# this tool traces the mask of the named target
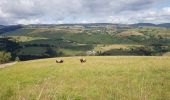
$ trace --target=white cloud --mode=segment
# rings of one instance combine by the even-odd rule
[[[24,24],[22,23],[27,24],[41,24],[41,21],[38,19],[27,19],[29,20],[25,19],[21,19],[17,21],[17,24]]]
[[[164,9],[163,7],[162,13],[165,15],[169,15],[170,17],[170,7],[165,7]]]
[[[159,10],[153,9],[153,5],[158,4],[162,2],[162,0],[0,0],[0,24],[24,24],[51,23],[87,23],[102,22],[125,23],[146,22],[154,22],[158,23],[163,21],[164,20],[165,22],[170,21],[169,16],[170,18],[170,7],[166,7],[162,9]]]

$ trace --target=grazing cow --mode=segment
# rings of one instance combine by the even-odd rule
[[[58,59],[57,58],[56,63],[64,63],[64,60],[60,59]]]
[[[85,63],[86,61],[86,59],[82,58],[80,60],[81,63]]]

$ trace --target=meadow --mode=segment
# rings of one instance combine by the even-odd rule
[[[82,64],[79,60],[80,57],[63,57],[65,62],[61,64],[58,64],[55,62],[56,58],[44,59],[35,60],[19,62],[14,65],[8,67],[0,70],[0,96],[1,100],[169,100],[170,96],[170,57],[163,57],[154,56],[156,57],[134,56],[102,56],[98,57],[85,57],[87,60],[87,62]]]

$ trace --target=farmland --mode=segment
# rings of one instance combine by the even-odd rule
[[[6,42],[1,39],[5,38],[9,38],[9,39],[18,42],[18,48],[14,50],[14,56],[18,56],[21,60],[25,60],[41,58],[46,58],[60,56],[86,56],[88,51],[92,51],[96,53],[92,55],[103,56],[118,56],[122,55],[135,56],[161,56],[168,55],[168,52],[170,52],[170,29],[165,27],[145,26],[136,26],[128,25],[124,26],[111,24],[99,24],[81,24],[75,25],[77,24],[65,25],[45,25],[47,26],[39,25],[16,26],[15,25],[16,29],[13,28],[14,26],[10,26],[5,29],[0,29],[0,37],[1,45],[5,45]],[[13,30],[9,30],[12,27]],[[4,50],[8,50],[5,47]]]

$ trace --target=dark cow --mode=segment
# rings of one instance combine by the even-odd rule
[[[56,63],[64,63],[64,60],[60,59],[58,59],[57,58]]]
[[[86,59],[82,58],[80,60],[81,63],[85,63],[86,61]]]

